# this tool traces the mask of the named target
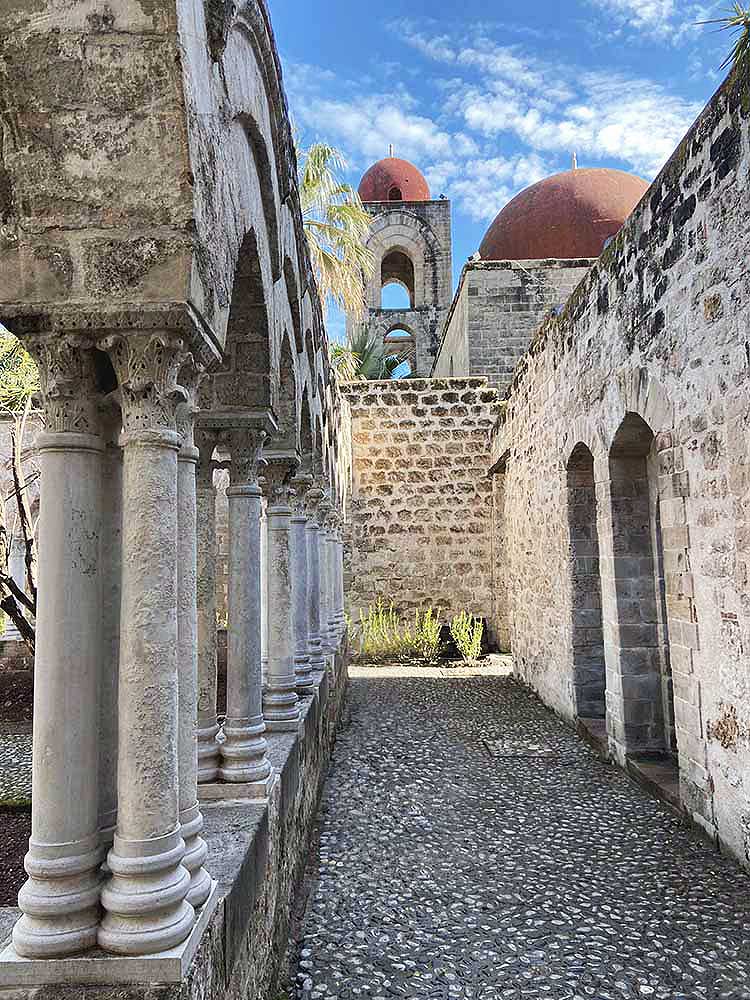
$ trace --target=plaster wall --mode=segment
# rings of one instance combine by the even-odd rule
[[[560,714],[575,718],[572,635],[590,609],[573,586],[572,541],[569,527],[566,466],[576,445],[583,444],[593,454],[606,680],[607,725],[611,749],[621,761],[628,752],[635,715],[647,726],[649,705],[636,691],[650,682],[641,649],[639,670],[635,661],[635,635],[659,631],[649,656],[660,659],[661,680],[672,687],[683,804],[691,816],[746,864],[750,863],[750,470],[750,344],[747,321],[750,281],[745,257],[750,211],[750,85],[735,73],[713,98],[622,230],[569,299],[561,315],[544,323],[517,367],[504,418],[496,429],[493,448],[504,482],[497,501],[503,511],[512,643],[517,672]],[[652,436],[645,467],[650,488],[637,501],[634,473],[623,476],[612,464],[623,426],[633,426],[636,414]],[[645,525],[660,564],[649,571],[663,586],[664,607],[645,608],[643,592],[623,597],[646,558]],[[641,542],[632,542],[636,520]]]

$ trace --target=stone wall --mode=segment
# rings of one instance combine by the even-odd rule
[[[456,376],[487,376],[490,385],[504,393],[510,384],[516,364],[529,347],[533,333],[552,309],[560,307],[587,272],[593,260],[531,260],[527,261],[477,261],[467,263],[464,267],[432,373],[435,377]]]
[[[364,205],[374,218],[367,244],[375,256],[375,271],[366,292],[368,310],[367,327],[382,338],[395,328],[405,329],[414,337],[416,352],[414,372],[422,376],[428,375],[432,367],[440,336],[451,300],[452,284],[452,245],[450,200],[441,199],[415,202],[369,202]],[[393,251],[397,251],[408,258],[413,268],[413,287],[408,289],[412,298],[412,308],[408,310],[381,309],[383,281],[382,266],[384,258]],[[348,320],[349,334],[353,329],[353,320]]]
[[[492,448],[503,487],[507,566],[516,670],[553,707],[568,718],[594,710],[593,672],[597,655],[611,750],[619,760],[643,750],[668,749],[676,735],[683,802],[690,815],[746,864],[750,861],[750,423],[749,273],[747,268],[750,96],[748,80],[733,76],[716,94],[626,225],[573,294],[561,315],[544,323],[517,369],[504,422],[499,425]]]
[[[496,394],[483,379],[411,379],[386,382],[353,383],[343,388],[352,412],[353,483],[347,527],[346,576],[349,612],[355,616],[379,596],[392,601],[403,612],[432,605],[441,607],[446,614],[466,609],[490,619],[493,605],[492,578],[492,481],[489,475],[489,433],[500,407]]]

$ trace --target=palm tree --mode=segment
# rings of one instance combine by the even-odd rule
[[[39,390],[39,377],[36,364],[17,338],[0,324],[0,408],[16,412],[23,409],[28,399]]]
[[[367,246],[371,217],[364,208],[357,192],[349,185],[340,181],[337,174],[346,167],[343,157],[334,147],[324,143],[316,143],[300,153],[299,188],[304,227],[322,302],[332,301],[354,319],[361,319],[365,311],[365,288],[374,271],[374,256]]]
[[[331,361],[340,378],[345,381],[389,379],[404,359],[397,354],[389,353],[382,339],[375,333],[369,332],[364,328],[358,328],[350,337],[347,345],[331,344]]]
[[[719,30],[728,30],[737,35],[731,50],[729,54],[721,65],[720,69],[725,69],[730,65],[736,68],[744,64],[750,64],[750,7],[746,7],[735,0],[725,16],[709,20],[698,22],[700,24],[717,24],[721,26]]]

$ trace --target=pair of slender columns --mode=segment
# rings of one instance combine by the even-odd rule
[[[40,568],[35,675],[32,830],[26,864],[29,879],[18,895],[22,916],[12,932],[17,953],[31,958],[78,953],[98,943],[103,949],[124,954],[147,954],[177,945],[190,934],[197,906],[207,898],[211,882],[201,865],[205,855],[195,785],[195,657],[178,662],[178,653],[195,647],[189,631],[195,619],[194,571],[178,572],[178,521],[191,533],[177,509],[195,512],[194,462],[189,444],[183,456],[187,467],[178,474],[178,454],[184,442],[176,430],[177,403],[185,398],[176,381],[178,368],[187,359],[179,338],[152,332],[106,337],[96,346],[107,351],[118,376],[124,429],[122,469],[115,448],[108,456],[99,413],[92,345],[85,337],[54,337],[35,345],[45,407],[45,432],[38,440],[42,470],[40,514]],[[100,737],[112,733],[116,713],[117,782],[114,795],[114,746],[100,750]],[[121,511],[121,541],[109,531]],[[109,841],[105,885],[101,865]]]

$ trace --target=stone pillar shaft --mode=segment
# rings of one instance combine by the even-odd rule
[[[265,688],[268,668],[268,523],[267,512],[265,508],[265,501],[262,501],[263,505],[261,520],[260,567],[261,609],[261,671],[262,683]]]
[[[186,898],[193,907],[201,906],[210,895],[212,880],[203,866],[209,852],[202,837],[203,819],[197,800],[198,766],[197,721],[198,686],[197,635],[197,509],[196,468],[199,456],[198,449],[193,445],[192,416],[189,402],[184,408],[179,429],[184,442],[178,456],[178,479],[177,483],[178,521],[177,642],[179,713],[179,816],[185,848],[183,863],[190,875],[190,884]]]
[[[120,632],[122,516],[122,486],[123,454],[119,444],[121,417],[118,409],[108,420],[108,440],[103,463],[103,536],[105,543],[102,553],[103,606],[102,611],[102,666],[100,692],[99,731],[99,746],[100,827],[103,848],[108,849],[112,845],[117,819],[117,734],[119,655]]]
[[[306,533],[308,564],[308,584],[307,591],[308,631],[311,670],[318,672],[325,671],[325,662],[320,633],[320,613],[321,585],[319,551],[319,526],[317,520],[317,506],[323,493],[313,486],[306,495],[306,508],[307,518]]]
[[[19,905],[24,914],[12,933],[16,952],[27,957],[48,957],[73,953],[95,945],[99,918],[100,864],[98,762],[98,695],[101,660],[101,589],[100,572],[102,439],[90,433],[44,433],[37,438],[42,474],[40,521],[40,575],[38,595],[34,696],[32,831],[25,865],[29,878],[19,893]]]
[[[103,340],[118,375],[123,406],[124,437],[122,569],[122,622],[120,648],[118,754],[118,825],[107,861],[112,876],[101,894],[106,912],[99,930],[99,945],[106,950],[132,955],[147,954],[175,946],[187,938],[194,921],[194,909],[186,900],[191,877],[182,862],[186,850],[180,831],[178,789],[177,456],[181,441],[175,430],[175,407],[180,395],[175,379],[183,355],[181,341],[168,335],[142,332],[128,337],[114,335]]]
[[[217,639],[216,572],[217,553],[216,536],[216,494],[213,482],[213,468],[212,457],[215,444],[214,435],[198,430],[199,452],[196,504],[197,538],[197,638],[198,660],[198,782],[215,782],[219,772],[219,747],[217,736],[220,729],[217,718]]]
[[[231,434],[232,460],[228,495],[229,505],[229,566],[227,676],[227,710],[221,754],[220,776],[227,782],[262,783],[271,774],[262,709],[262,691],[260,667],[261,646],[260,523],[262,494],[257,482],[257,468],[265,432],[254,430],[240,430]]]
[[[291,514],[289,480],[296,467],[296,460],[267,453],[264,480],[268,498],[268,540],[267,563],[268,585],[268,675],[263,700],[263,713],[269,730],[294,731],[299,723],[299,708],[294,667],[294,646],[291,565]]]
[[[102,607],[101,570],[103,440],[99,435],[90,346],[82,338],[62,337],[36,344],[45,409],[45,432],[37,437],[41,468],[41,494],[39,530],[40,570],[36,631],[34,698],[32,829],[25,865],[29,878],[18,895],[22,916],[13,931],[13,944],[20,955],[39,958],[62,956],[89,948],[96,943],[99,908],[101,850],[99,833],[98,728],[100,673],[102,669]]]
[[[292,482],[295,492],[291,522],[292,562],[291,574],[292,578],[294,637],[294,668],[298,693],[303,693],[313,685],[309,638],[307,524],[304,500],[306,492],[311,482],[311,476],[297,475]]]

